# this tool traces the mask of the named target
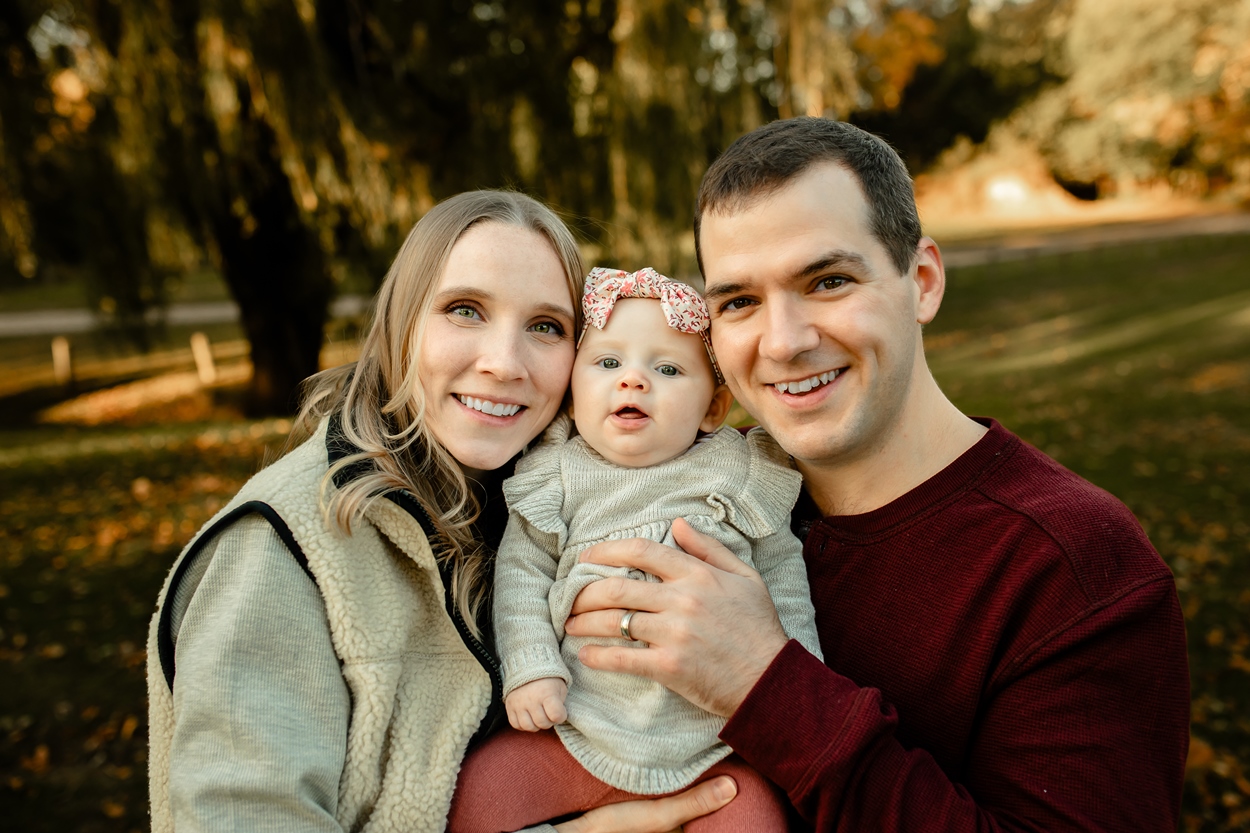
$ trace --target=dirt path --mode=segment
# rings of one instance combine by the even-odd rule
[[[1039,230],[1006,231],[991,237],[957,240],[945,244],[939,234],[937,239],[942,248],[945,264],[949,267],[970,266],[999,261],[1025,259],[1041,255],[1090,250],[1103,247],[1190,237],[1250,234],[1250,213],[1226,213],[1153,220],[1116,222],[1096,225]]]

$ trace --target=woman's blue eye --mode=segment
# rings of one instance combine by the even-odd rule
[[[658,372],[665,376],[674,377],[679,375],[679,370],[675,366],[669,365],[663,365],[658,367]]]
[[[618,359],[612,358],[606,358],[599,361],[600,366],[606,369],[616,369],[620,367],[620,363]]]

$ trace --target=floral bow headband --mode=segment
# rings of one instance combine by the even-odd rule
[[[641,298],[658,300],[669,326],[677,331],[699,335],[703,341],[718,383],[724,382],[709,337],[710,316],[704,299],[690,286],[673,280],[648,267],[631,273],[616,269],[596,268],[589,273],[582,302],[585,323],[578,341],[578,347],[591,325],[601,330],[606,326],[616,301],[622,298]]]

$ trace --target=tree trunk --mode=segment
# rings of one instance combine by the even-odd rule
[[[319,355],[333,286],[316,233],[302,222],[285,177],[270,177],[265,188],[252,196],[246,216],[218,218],[215,237],[221,254],[223,274],[240,309],[242,327],[250,343],[253,371],[245,406],[251,416],[290,414],[298,407],[298,387],[303,380],[319,370]]]

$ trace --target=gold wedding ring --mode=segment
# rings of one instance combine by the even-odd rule
[[[620,632],[623,638],[632,641],[637,641],[637,639],[631,635],[630,626],[633,616],[639,611],[635,610],[628,610],[623,615],[620,622]]]

